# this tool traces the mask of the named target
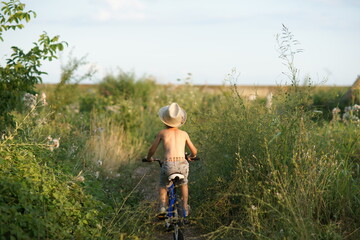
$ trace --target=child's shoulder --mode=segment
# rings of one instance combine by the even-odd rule
[[[179,133],[182,135],[186,137],[187,135],[188,137],[188,133],[186,131],[178,129]]]
[[[180,134],[184,134],[187,135],[187,132],[183,130],[181,130],[177,128],[176,129],[174,128],[168,128],[160,130],[158,134],[160,135],[165,134],[169,132],[169,133],[171,132],[175,132],[173,131],[180,133]]]

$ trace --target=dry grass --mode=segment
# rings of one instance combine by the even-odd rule
[[[125,165],[133,162],[140,158],[141,150],[143,146],[143,141],[140,139],[136,139],[125,132],[123,128],[112,121],[108,119],[99,121],[95,118],[92,122],[92,133],[86,144],[85,150],[86,158],[101,167],[107,176],[115,176],[120,168]]]

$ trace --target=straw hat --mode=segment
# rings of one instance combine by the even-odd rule
[[[160,109],[158,113],[158,114],[162,122],[171,127],[179,127],[183,125],[185,123],[186,119],[186,113],[177,103],[173,103],[169,105],[161,108]]]

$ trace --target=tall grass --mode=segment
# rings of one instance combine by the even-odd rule
[[[272,110],[267,109],[261,101],[248,102],[241,98],[235,85],[232,95],[226,94],[215,103],[219,107],[213,107],[211,112],[204,112],[195,119],[196,124],[193,129],[195,140],[203,156],[201,164],[193,168],[192,202],[195,203],[195,214],[208,239],[354,239],[360,238],[358,207],[360,203],[360,189],[357,183],[359,178],[359,165],[358,158],[360,150],[359,138],[360,132],[356,130],[358,123],[337,123],[319,122],[313,110],[314,106],[311,98],[314,87],[299,87],[298,70],[294,65],[294,55],[297,51],[291,48],[293,43],[298,44],[286,27],[280,42],[280,57],[284,60],[289,72],[287,75],[292,84],[275,95]]]
[[[201,166],[193,169],[194,181],[192,202],[196,203],[196,215],[200,217],[201,226],[208,232],[207,236],[211,239],[232,239],[239,235],[246,239],[320,239],[338,239],[348,236],[356,239],[359,233],[353,232],[358,226],[359,218],[355,206],[359,206],[359,187],[355,184],[359,176],[354,170],[359,165],[355,157],[349,158],[350,148],[358,154],[360,147],[357,141],[360,135],[358,131],[354,131],[352,126],[335,125],[320,127],[312,119],[312,112],[304,111],[301,105],[293,108],[293,111],[276,111],[269,113],[265,107],[255,103],[247,104],[236,96],[224,98],[221,104],[222,108],[203,117],[212,121],[197,119],[198,124],[195,132],[196,140],[204,156]],[[337,138],[337,144],[329,141],[335,134]],[[287,102],[278,102],[282,109]]]
[[[144,140],[138,137],[134,137],[128,132],[124,130],[123,126],[119,125],[113,120],[108,118],[100,119],[98,117],[94,116],[91,121],[90,136],[86,143],[84,151],[85,158],[91,161],[93,165],[100,165],[107,175],[115,176],[117,172],[121,170],[121,167],[129,164],[133,164],[135,160],[139,160],[144,147]]]
[[[41,89],[49,96],[47,106],[12,113],[17,125],[5,133],[0,141],[1,190],[0,209],[0,238],[13,238],[86,239],[95,238],[104,239],[135,238],[158,239],[162,228],[154,223],[155,203],[147,201],[145,188],[149,187],[146,172],[139,174],[140,159],[146,152],[156,133],[164,127],[157,115],[158,108],[177,101],[188,113],[188,119],[182,129],[186,130],[200,152],[201,161],[192,163],[190,173],[190,202],[197,229],[207,239],[360,239],[360,161],[360,141],[359,123],[355,121],[327,121],[327,117],[321,119],[314,112],[323,102],[328,110],[337,105],[338,96],[329,98],[312,87],[299,86],[298,71],[294,65],[292,52],[283,44],[282,59],[288,64],[289,78],[293,86],[284,87],[274,94],[271,108],[266,108],[264,99],[249,101],[243,98],[236,87],[229,89],[225,87],[217,93],[209,93],[192,85],[187,77],[185,85],[157,85],[149,78],[136,78],[135,74],[120,72],[117,76],[109,75],[98,85],[92,86],[93,91],[87,91],[68,81],[78,65],[69,64],[64,80],[57,87]],[[48,135],[61,140],[58,148],[49,149]],[[69,96],[69,89],[76,88],[77,96]],[[284,29],[287,37],[293,37],[288,30]]]

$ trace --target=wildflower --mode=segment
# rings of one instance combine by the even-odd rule
[[[341,112],[340,108],[337,107],[333,109],[332,112],[332,120],[333,122],[341,120],[340,119],[340,112]]]
[[[352,107],[350,106],[346,106],[348,107],[345,107],[344,111],[346,112],[350,112],[352,109]]]
[[[346,122],[348,121],[353,122],[360,122],[359,115],[360,110],[360,106],[356,104],[353,106],[349,106],[345,107],[345,112],[342,117],[342,120]]]
[[[59,139],[55,139],[51,140],[53,141],[53,146],[54,148],[58,148],[60,143],[59,144],[60,137]]]
[[[1,140],[5,140],[6,138],[6,131],[4,130],[2,131]]]
[[[251,209],[255,211],[256,209],[257,211],[257,207],[253,205],[251,205]]]
[[[80,176],[82,175],[78,176],[77,175],[76,180],[80,182],[84,182],[85,180],[84,176]]]
[[[85,180],[85,179],[81,174],[83,173],[82,169],[78,174],[76,178],[74,179],[80,182],[84,182]]]
[[[266,99],[266,108],[271,109],[272,107],[272,101],[273,95],[271,91],[267,96]]]
[[[248,96],[248,100],[251,101],[252,101],[256,100],[257,96],[254,94],[252,94]]]
[[[357,122],[360,121],[360,119],[356,116],[350,113],[351,112],[347,112],[343,114],[343,121]]]
[[[98,179],[99,178],[100,172],[98,171],[96,171],[95,174],[96,179]]]
[[[341,112],[340,108],[337,107],[332,110],[332,114],[337,114]]]
[[[36,106],[37,94],[35,95],[29,93],[25,93],[23,97],[23,100],[25,108],[30,109],[28,110],[33,110]]]
[[[40,101],[42,106],[44,106],[48,105],[47,101],[46,100],[46,96],[45,92],[42,92],[41,94]]]
[[[111,112],[118,113],[119,112],[121,107],[117,105],[112,105],[110,106],[105,106],[105,108],[106,110]]]
[[[103,162],[100,160],[98,160],[97,163],[99,166],[103,165]]]
[[[47,138],[50,151],[53,151],[55,147],[56,148],[59,148],[60,142],[60,138],[56,139],[54,139],[49,135]]]

